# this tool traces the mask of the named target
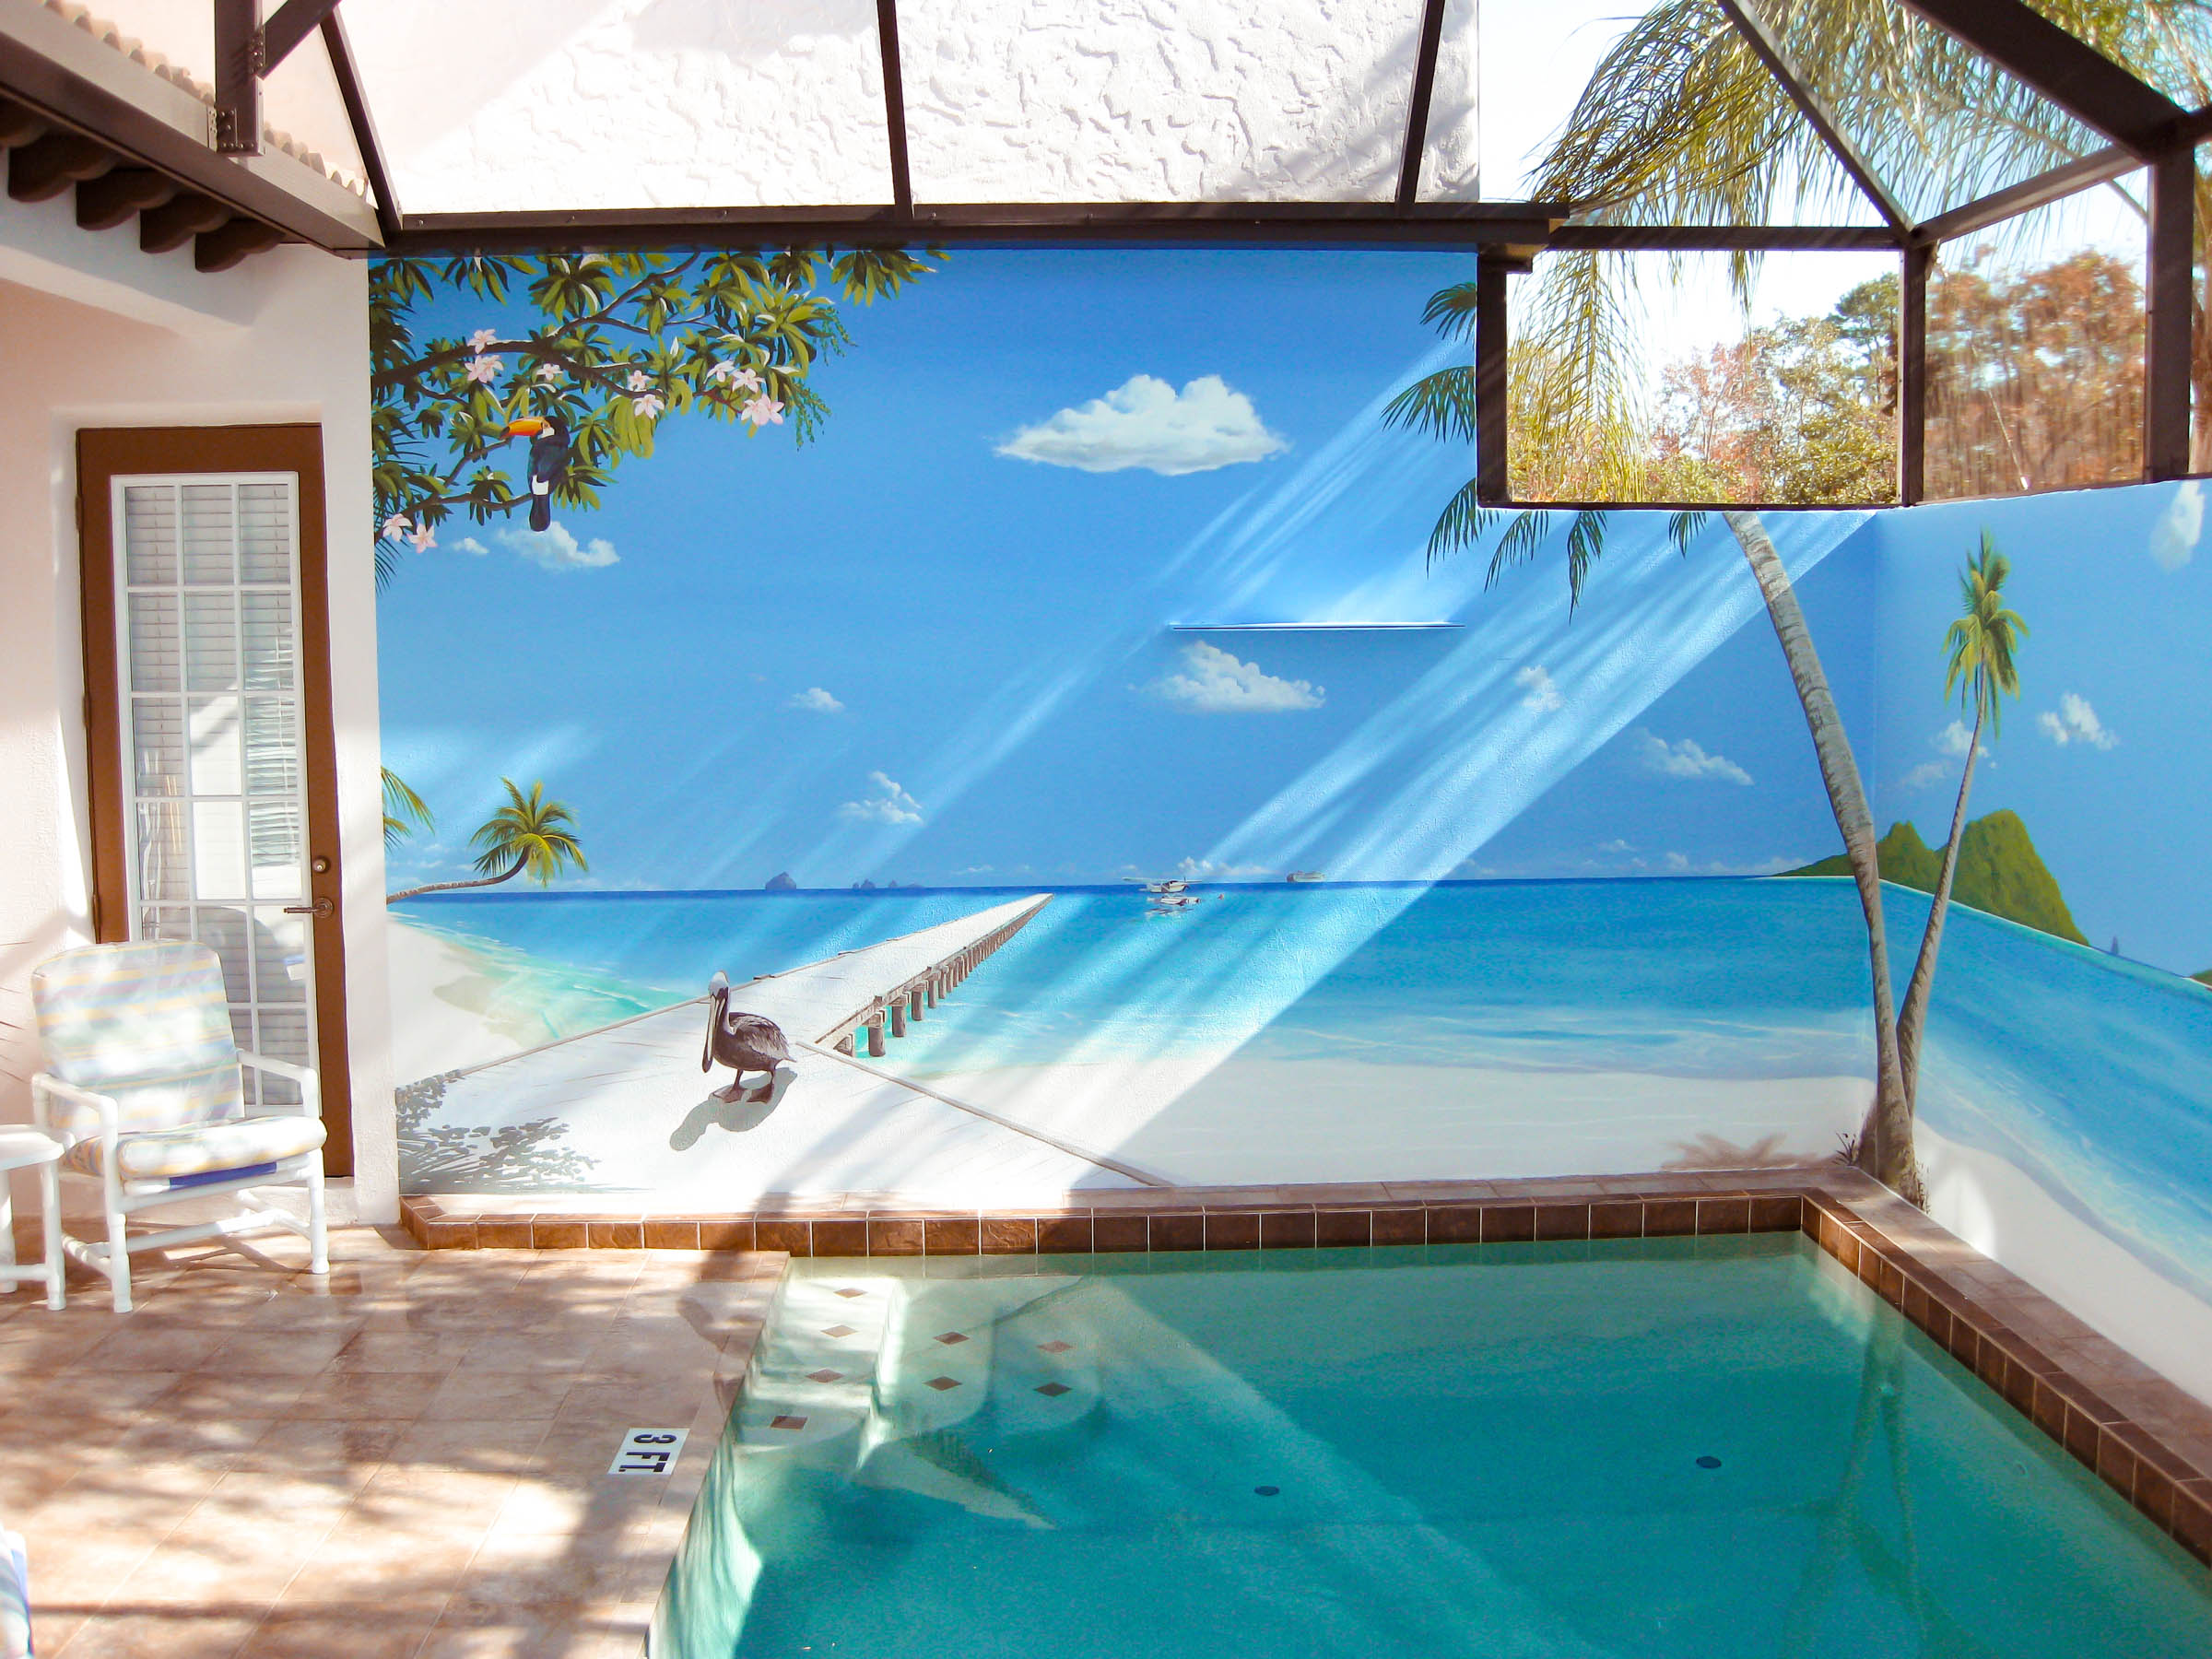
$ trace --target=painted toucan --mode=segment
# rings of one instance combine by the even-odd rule
[[[792,1074],[788,1043],[780,1027],[769,1018],[729,1008],[730,985],[725,975],[717,971],[709,986],[710,1018],[701,1061],[701,1071],[710,1071],[716,1062],[731,1066],[737,1075],[716,1097],[733,1102],[750,1099],[774,1100],[782,1094],[779,1085],[787,1087]],[[747,1070],[769,1073],[769,1087],[758,1097],[747,1096],[742,1082]]]
[[[529,519],[530,529],[541,533],[549,528],[551,521],[551,487],[564,471],[569,449],[568,426],[562,415],[555,414],[546,418],[525,417],[508,423],[507,436],[529,436],[528,471],[532,500]]]

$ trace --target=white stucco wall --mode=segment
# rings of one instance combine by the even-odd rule
[[[366,266],[300,247],[280,248],[217,276],[195,272],[189,247],[158,258],[142,254],[131,231],[83,232],[67,196],[37,206],[0,202],[0,1122],[29,1119],[28,1077],[39,1065],[27,978],[39,960],[90,936],[75,462],[76,434],[82,428],[316,421],[323,429],[328,513],[333,693],[340,799],[356,1199],[364,1220],[395,1219],[397,1205],[384,932],[369,418]]]

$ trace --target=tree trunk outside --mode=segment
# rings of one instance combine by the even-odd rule
[[[1733,509],[1722,514],[1742,547],[1759,587],[1806,714],[1824,782],[1858,890],[1868,936],[1877,1045],[1877,1091],[1859,1139],[1858,1162],[1878,1180],[1916,1204],[1922,1197],[1913,1143],[1912,1110],[1900,1065],[1896,1020],[1872,815],[1847,737],[1792,584],[1777,551],[1756,513]]]
[[[1898,1023],[1898,1045],[1907,1099],[1916,1106],[1918,1067],[1926,1015],[1966,816],[1984,712],[1979,704],[1949,834],[1924,937]]]
[[[386,894],[387,905],[404,900],[425,894],[442,891],[488,887],[507,881],[521,872],[525,861],[519,857],[504,872],[489,877],[429,884]]]

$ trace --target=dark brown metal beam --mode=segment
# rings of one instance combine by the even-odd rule
[[[1894,231],[1902,233],[1911,220],[1851,139],[1841,130],[1821,99],[1806,85],[1789,62],[1780,43],[1761,19],[1738,0],[1717,0],[1718,5],[1751,50],[1850,178]]]
[[[1510,414],[1510,360],[1509,260],[1487,253],[1477,259],[1474,352],[1477,500],[1482,505],[1500,505],[1511,501],[1509,436]]]
[[[2150,170],[2147,302],[2144,454],[2147,478],[2175,478],[2190,472],[2193,335],[2195,162],[2194,149],[2181,149],[2157,161]]]
[[[1395,200],[1402,208],[1412,205],[1418,199],[1418,188],[1426,147],[1446,0],[1426,0],[1408,111],[1407,124]]]
[[[1554,252],[1888,252],[1899,248],[1901,237],[1883,226],[1640,226],[1636,225],[1564,225],[1552,234],[1547,246]]]
[[[51,125],[39,112],[12,100],[0,98],[0,147],[13,148],[29,143],[45,134]]]
[[[527,249],[582,241],[600,246],[695,242],[712,245],[841,242],[849,245],[1053,241],[1128,244],[1215,241],[1234,243],[1506,247],[1530,253],[1541,248],[1569,210],[1562,205],[1507,203],[1422,204],[1404,212],[1390,204],[1154,204],[1096,206],[1048,204],[974,204],[913,207],[745,208],[407,216],[392,245],[395,251]]]
[[[898,29],[896,0],[876,0],[894,208],[900,212],[911,210],[913,201]]]
[[[322,19],[321,32],[366,177],[382,233],[387,241],[397,231],[401,210],[391,185],[377,133],[341,18],[335,12]]]
[[[1927,371],[1926,335],[1928,282],[1936,250],[1933,243],[1915,243],[1902,250],[1899,319],[1897,427],[1899,466],[1899,501],[1907,506],[1924,499]]]
[[[2141,159],[2123,147],[2113,146],[1967,204],[1914,227],[1912,235],[1914,241],[1933,243],[1970,234],[2096,185],[2120,178],[2143,167]]]
[[[258,29],[258,42],[255,52],[255,74],[264,78],[327,18],[334,16],[340,0],[288,0]]]
[[[2147,159],[2170,146],[2188,114],[2181,107],[2020,0],[1901,0],[1905,6],[2098,132]]]
[[[256,155],[260,152],[261,108],[256,57],[259,32],[258,0],[212,0],[214,43],[215,146],[225,156]]]

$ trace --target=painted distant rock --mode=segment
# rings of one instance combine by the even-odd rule
[[[788,872],[780,872],[764,883],[764,889],[771,891],[783,891],[795,890],[797,887],[795,880]]]
[[[2081,944],[2087,943],[2065,904],[2057,883],[2034,849],[2023,821],[2010,810],[2001,810],[1967,824],[1962,839],[1952,896],[1956,901]],[[1924,891],[1933,891],[1940,872],[1941,851],[1930,848],[1909,821],[1895,823],[1877,846],[1882,878]],[[1793,876],[1849,876],[1848,860],[1839,855],[1785,874]]]

